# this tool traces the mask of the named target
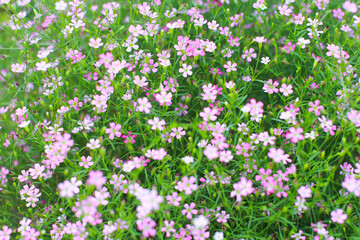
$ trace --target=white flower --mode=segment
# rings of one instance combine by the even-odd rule
[[[225,83],[226,88],[231,89],[235,87],[235,83],[232,81],[228,81],[230,82]]]
[[[94,140],[96,139],[90,139],[90,143],[88,143],[87,142],[86,147],[89,147],[91,149],[96,149],[100,147],[100,140],[98,139]]]
[[[48,67],[49,69],[51,66],[51,64],[44,62],[46,61],[42,61],[40,62],[35,64],[36,66],[36,70],[39,71],[46,71]]]
[[[224,238],[224,233],[222,232],[215,232],[214,236],[213,237],[214,240],[223,240]]]
[[[305,39],[301,37],[301,38],[298,39],[297,45],[301,47],[303,50],[305,48],[307,44],[310,44],[310,40],[309,39]]]
[[[24,121],[19,124],[20,129],[21,128],[24,128],[28,126],[30,124],[30,120],[28,121]]]
[[[201,215],[200,216],[194,219],[193,222],[194,225],[196,229],[201,229],[208,225],[209,223],[209,221],[205,216]]]
[[[194,158],[190,156],[186,156],[181,159],[181,160],[185,162],[185,164],[193,163],[194,162]]]
[[[123,171],[126,172],[131,172],[135,167],[135,163],[133,161],[129,161],[123,164]]]
[[[262,57],[261,59],[261,63],[265,64],[265,65],[269,63],[271,61],[269,57]]]

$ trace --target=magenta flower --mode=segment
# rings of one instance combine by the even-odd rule
[[[124,140],[125,138],[124,143],[128,143],[130,141],[131,144],[134,144],[136,142],[135,139],[137,136],[138,135],[134,135],[130,134],[133,133],[129,131],[127,135],[126,134],[121,136]]]
[[[288,45],[284,45],[281,49],[282,50],[288,54],[294,51],[296,47],[296,44],[292,44],[290,40],[287,44]]]
[[[83,52],[79,52],[75,55],[74,55],[71,57],[73,61],[70,63],[73,64],[79,62],[86,57],[86,56],[81,53]]]
[[[80,109],[78,108],[83,106],[83,103],[78,101],[80,100],[76,97],[72,100],[70,100],[69,99],[68,104],[77,111]]]

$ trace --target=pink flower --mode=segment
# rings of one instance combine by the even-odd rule
[[[230,35],[229,37],[230,38],[226,40],[230,43],[230,46],[239,46],[240,45],[239,41],[239,37],[233,38],[234,37]]]
[[[119,137],[117,138],[121,137],[122,133],[121,135],[120,129],[123,127],[119,124],[116,124],[115,126],[115,122],[111,122],[113,123],[110,123],[110,128],[106,129],[105,132],[106,134],[110,134],[109,137],[110,140],[114,139],[114,136]]]
[[[347,11],[352,13],[356,13],[358,10],[358,6],[356,5],[357,4],[350,1],[346,1],[346,3],[345,1],[342,7]]]
[[[143,236],[146,238],[152,237],[156,235],[156,230],[154,227],[156,226],[156,222],[154,221],[149,217],[146,218],[142,220],[137,220],[136,223],[138,227],[139,230],[142,231]]]
[[[33,179],[37,179],[38,177],[42,177],[43,175],[44,169],[45,171],[45,166],[41,166],[40,164],[36,164],[35,163],[34,168],[30,168],[29,171],[30,175],[32,178]]]
[[[346,215],[342,209],[337,209],[336,211],[332,211],[331,214],[331,220],[335,223],[343,224],[347,218],[347,213]]]
[[[320,117],[322,118],[319,117],[318,119],[321,123],[320,125],[322,129],[323,127],[324,132],[329,132],[331,136],[335,134],[334,130],[335,131],[337,127],[334,124],[333,126],[332,120],[327,120],[325,116]]]
[[[168,93],[164,90],[163,90],[159,93],[161,94],[155,94],[155,98],[160,104],[162,107],[165,103],[165,105],[170,106],[172,102],[171,103],[172,93],[170,92]]]
[[[353,123],[354,123],[356,127],[360,127],[360,111],[357,111],[353,109],[349,109],[351,110],[346,114],[348,115],[346,115],[349,120]]]
[[[290,85],[286,85],[285,83],[283,84],[282,84],[280,89],[278,90],[282,93],[283,93],[284,96],[287,96],[291,94],[292,92],[293,94],[292,85],[288,84]]]
[[[217,119],[216,114],[217,114],[217,110],[216,109],[212,109],[208,107],[206,107],[205,109],[204,107],[204,112],[200,112],[200,114],[199,114],[203,119],[203,120],[207,122],[207,121],[211,120],[209,121],[215,121]]]
[[[131,145],[132,144],[136,142],[134,139],[138,136],[136,135],[132,135],[130,131],[129,131],[127,135],[123,135],[121,136],[124,140],[125,138],[124,143],[128,143],[130,140]]]
[[[107,180],[105,176],[104,178],[102,171],[95,171],[93,170],[89,172],[89,176],[87,182],[88,185],[94,185],[98,188],[100,188],[105,184]]]
[[[175,233],[177,231],[173,228],[175,223],[172,219],[170,222],[170,224],[168,220],[166,220],[165,219],[164,224],[166,226],[161,228],[161,232],[166,232],[166,236],[167,238],[171,237],[171,233]]]
[[[192,192],[193,191],[197,190],[196,179],[194,176],[192,176],[189,178],[186,176],[185,175],[182,179],[182,182],[178,182],[174,189],[176,189],[180,191],[185,191],[185,194],[190,195]]]
[[[276,88],[279,84],[277,81],[272,81],[274,80],[270,79],[266,82],[265,83],[263,89],[265,93],[274,94],[272,93],[276,93],[280,90]]]
[[[89,42],[89,46],[94,48],[98,48],[104,45],[102,44],[104,43],[102,43],[100,38],[97,38],[96,40],[93,38],[91,38]]]
[[[94,162],[92,162],[92,158],[93,157],[89,156],[85,158],[85,156],[82,156],[81,158],[81,162],[79,162],[79,164],[81,167],[88,168],[94,164]]]
[[[246,106],[247,107],[250,109],[250,115],[254,116],[255,115],[262,114],[264,111],[262,107],[264,106],[263,102],[259,101],[260,102],[256,102],[256,99],[250,99],[250,103],[247,103]]]
[[[80,109],[78,108],[83,106],[83,104],[81,101],[80,103],[78,99],[76,96],[73,100],[69,100],[68,103],[71,107],[75,109],[76,111]]]
[[[289,140],[293,143],[297,143],[300,140],[304,140],[304,136],[302,135],[303,131],[304,130],[300,127],[296,129],[293,127],[292,126],[289,130],[289,133],[286,134],[286,138],[291,139]]]
[[[137,100],[138,106],[136,107],[137,111],[144,112],[148,114],[150,113],[150,110],[152,107],[151,103],[150,103],[146,97],[142,98],[140,98]]]
[[[189,219],[192,219],[192,215],[196,215],[198,212],[198,210],[194,209],[196,205],[195,204],[193,201],[190,205],[186,203],[184,206],[185,209],[184,209],[181,211],[182,215],[187,215],[185,216]]]
[[[226,62],[228,63],[224,64],[224,68],[228,69],[225,71],[227,72],[235,71],[237,70],[236,68],[237,64],[235,63],[230,62],[232,61],[228,61]]]
[[[166,199],[168,200],[168,204],[171,204],[175,206],[179,206],[180,204],[181,199],[182,201],[182,197],[177,194],[179,193],[175,192],[172,192],[172,195],[167,195]]]
[[[308,108],[309,113],[310,112],[314,112],[316,116],[319,116],[320,115],[320,111],[324,109],[324,108],[321,104],[319,107],[320,102],[319,100],[315,100],[315,103],[311,102],[308,104],[310,104],[310,108]]]
[[[15,73],[21,73],[25,71],[26,69],[26,64],[14,63],[16,64],[12,64],[11,67],[11,71]]]
[[[285,153],[282,149],[270,148],[270,149],[267,155],[269,155],[267,156],[275,161],[275,162],[280,163],[282,161],[283,164],[287,164],[287,162],[291,163],[291,159],[289,159],[289,155]]]
[[[280,15],[291,16],[289,15],[293,12],[292,11],[290,8],[289,9],[287,5],[280,5],[282,6],[278,6],[279,13]]]
[[[328,50],[329,51],[325,54],[328,56],[339,56],[340,54],[340,48],[337,46],[333,44],[328,44],[327,48]]]
[[[226,213],[225,211],[221,211],[221,213],[217,213],[216,215],[217,219],[217,222],[222,223],[226,223],[228,218],[230,217],[230,214],[226,214]]]
[[[60,196],[63,197],[67,197],[72,198],[74,195],[75,194],[79,193],[79,189],[78,186],[81,186],[82,182],[81,180],[77,181],[76,177],[71,178],[71,181],[66,180],[62,183],[59,184],[58,187],[60,190]]]
[[[311,196],[311,189],[307,186],[301,186],[298,190],[299,195],[303,198],[305,199],[306,198],[310,198]]]
[[[3,226],[3,228],[4,229],[0,230],[0,239],[5,240],[10,240],[10,234],[12,233],[12,229],[7,226]]]
[[[299,230],[299,232],[292,235],[291,234],[291,238],[295,239],[296,240],[305,240],[306,238],[306,236],[302,236],[303,231],[301,230]]]
[[[219,152],[217,147],[210,144],[208,144],[203,151],[204,155],[210,160],[211,160],[215,159],[219,157]]]
[[[74,60],[70,63],[73,64],[79,62],[86,57],[86,56],[81,53],[83,52],[78,52],[77,54],[72,56],[71,59]]]
[[[294,51],[296,47],[296,44],[292,44],[290,40],[287,44],[288,45],[284,45],[281,49],[282,50],[289,54],[290,53]]]
[[[252,60],[252,58],[256,58],[258,56],[256,55],[258,54],[254,53],[254,49],[252,48],[248,49],[246,49],[243,54],[242,57],[242,58],[248,60],[246,61],[251,62]]]
[[[240,182],[233,184],[234,192],[233,190],[230,194],[231,197],[235,197],[236,195],[236,201],[240,202],[241,200],[241,196],[246,196],[254,192],[254,188],[252,187],[252,183],[253,184],[251,180],[247,180],[245,177],[241,177]]]

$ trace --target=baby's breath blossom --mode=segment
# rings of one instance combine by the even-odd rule
[[[246,49],[243,54],[242,57],[242,58],[248,60],[246,61],[251,62],[252,60],[252,58],[256,58],[258,56],[256,55],[258,54],[254,53],[254,49],[252,48],[248,49]]]
[[[76,180],[76,177],[72,177],[70,181],[66,180],[65,181],[65,182],[59,184],[58,187],[60,190],[60,196],[63,197],[67,197],[72,198],[75,194],[79,193],[79,189],[78,187],[82,185],[82,183],[79,179],[79,181]]]
[[[171,102],[172,97],[172,93],[170,92],[167,93],[165,90],[163,90],[159,93],[161,94],[155,94],[155,100],[159,102],[162,107],[164,104],[168,106],[171,105],[172,101]]]
[[[292,12],[292,10],[286,5],[282,5],[278,7],[279,13],[281,15],[290,16],[290,15]]]
[[[158,117],[154,117],[153,121],[152,119],[150,119],[148,120],[148,124],[152,126],[151,129],[154,130],[159,129],[160,131],[164,129],[165,123],[166,122],[162,119],[161,121]]]
[[[190,156],[186,156],[181,159],[185,164],[193,163],[194,162],[194,158]]]
[[[89,143],[86,144],[87,147],[91,149],[95,149],[100,148],[101,144],[100,146],[100,140],[98,139],[91,139],[90,138]]]
[[[254,38],[253,41],[260,43],[266,43],[267,39],[265,37],[261,36],[258,36]]]
[[[331,212],[331,220],[335,223],[343,224],[347,218],[347,213],[346,215],[342,209],[338,209],[336,210]]]
[[[290,85],[285,85],[287,84],[283,83],[280,88],[279,90],[282,94],[283,93],[284,96],[288,96],[293,93],[292,86],[293,85],[288,84]]]
[[[262,57],[261,59],[261,63],[265,64],[265,65],[269,63],[271,61],[269,57]]]
[[[183,63],[182,68],[179,69],[179,72],[182,73],[183,77],[191,76],[193,72],[191,71],[192,67],[192,66],[185,64],[184,65]]]
[[[98,48],[104,45],[102,44],[104,43],[102,43],[100,38],[97,38],[96,40],[93,38],[92,37],[89,41],[89,46],[94,48]]]
[[[253,232],[260,240],[282,235],[292,239],[336,240],[340,235],[350,239],[357,238],[355,226],[360,194],[360,162],[358,152],[360,120],[359,102],[360,82],[357,63],[360,54],[356,50],[360,36],[359,1],[346,0],[280,1],[262,0],[250,1],[198,0],[179,3],[167,0],[131,1],[87,2],[80,0],[39,1],[23,0],[0,0],[3,16],[0,63],[0,211],[5,217],[0,228],[0,240],[19,239],[151,239],[166,238],[170,239],[219,240],[237,238]],[[277,218],[281,211],[281,221],[294,228],[279,228]],[[254,217],[265,220],[266,231],[261,230]]]
[[[253,184],[251,180],[247,180],[245,177],[241,177],[240,182],[233,184],[233,187],[234,189],[230,194],[231,197],[236,197],[236,201],[240,202],[242,200],[242,196],[246,196],[254,192],[254,188],[252,186]]]
[[[81,162],[79,162],[79,165],[85,168],[88,168],[94,164],[94,162],[92,162],[92,157],[90,156],[87,157],[83,156],[81,158]]]

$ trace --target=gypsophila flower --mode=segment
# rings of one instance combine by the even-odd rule
[[[91,139],[90,138],[89,143],[86,144],[86,148],[87,147],[91,149],[96,149],[100,147],[101,146],[100,144],[100,140],[98,139],[94,140],[96,139]]]
[[[102,44],[104,43],[102,43],[100,38],[97,38],[96,40],[93,38],[92,37],[89,41],[89,46],[94,48],[98,48],[104,45]]]

